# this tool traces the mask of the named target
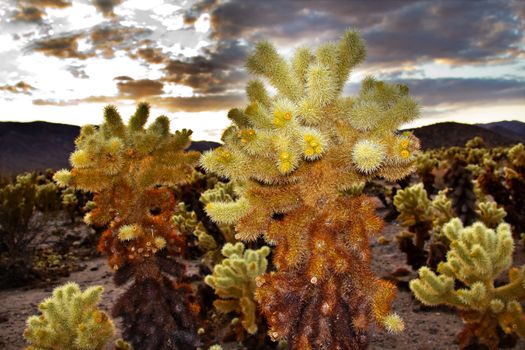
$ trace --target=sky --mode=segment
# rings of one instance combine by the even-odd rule
[[[435,0],[313,1],[241,0],[235,1],[163,0],[0,0],[0,121],[44,121],[80,125],[101,123],[104,105],[115,104],[126,120],[133,112],[138,101],[150,101],[153,116],[166,115],[171,119],[173,129],[192,128],[194,140],[219,140],[222,131],[228,124],[227,109],[244,106],[246,102],[244,88],[250,77],[243,66],[245,58],[260,40],[270,40],[284,56],[290,57],[295,49],[302,46],[314,47],[328,40],[337,40],[347,28],[358,29],[367,44],[367,60],[353,71],[345,89],[345,94],[355,95],[363,78],[371,75],[381,80],[407,84],[411,93],[421,105],[421,118],[406,126],[414,127],[445,121],[483,123],[504,120],[525,120],[525,1],[516,0],[488,1]]]

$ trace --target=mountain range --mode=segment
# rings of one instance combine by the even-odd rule
[[[0,122],[0,174],[9,175],[15,174],[25,171],[65,168],[69,167],[69,155],[74,149],[74,139],[78,136],[80,128],[77,126],[36,121],[27,123],[13,122]],[[485,141],[485,146],[490,147],[508,145],[520,142],[525,143],[525,123],[517,121],[503,121],[494,123],[471,125],[451,122],[439,123],[410,130],[421,140],[422,149],[430,149],[442,147],[463,146],[466,141],[476,136],[481,136]],[[189,149],[196,150],[201,152],[221,145],[211,141],[193,141]]]

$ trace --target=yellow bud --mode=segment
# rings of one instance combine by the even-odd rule
[[[290,112],[286,112],[284,115],[284,119],[287,120],[291,120],[292,116]]]
[[[159,249],[163,249],[166,245],[166,240],[162,237],[159,236],[154,239],[154,243],[157,248]]]
[[[410,152],[407,150],[403,150],[400,152],[400,156],[403,158],[407,158],[410,157]]]
[[[282,153],[281,151],[280,158],[282,160],[288,160],[290,156],[288,152],[284,151]]]
[[[305,155],[308,156],[312,156],[314,153],[314,149],[310,147],[308,147],[305,151]]]
[[[314,139],[313,135],[309,134],[305,134],[304,136],[304,140],[307,142],[310,142],[314,140]]]
[[[319,146],[315,147],[315,153],[319,153],[318,154],[322,153],[322,148],[319,144]]]
[[[405,326],[403,320],[395,313],[394,313],[387,315],[383,320],[383,324],[387,331],[391,333],[397,333],[402,332],[405,328]]]
[[[409,140],[405,139],[400,142],[400,146],[402,149],[406,149],[408,148],[410,144]]]

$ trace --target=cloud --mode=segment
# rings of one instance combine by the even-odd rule
[[[334,40],[349,26],[360,30],[369,46],[368,65],[380,65],[405,64],[437,60],[451,64],[510,62],[525,55],[523,47],[525,20],[523,5],[516,1],[505,2],[485,0],[474,2],[434,1],[428,0],[400,1],[333,1],[303,2],[293,1],[276,3],[252,0],[234,1],[206,6],[204,10],[200,10],[198,2],[186,15],[186,23],[190,24],[199,13],[211,12],[212,37],[217,40],[228,40],[241,37],[250,43],[262,39],[270,39],[280,45],[293,46],[304,44],[312,44],[329,39]]]
[[[163,83],[158,81],[146,79],[135,80],[119,79],[121,80],[117,83],[117,87],[121,96],[128,98],[135,99],[140,99],[147,96],[151,96],[160,95],[164,93],[163,88]]]
[[[83,36],[79,32],[74,34],[66,34],[61,36],[55,37],[51,37],[36,41],[32,43],[29,47],[33,51],[41,53],[48,56],[52,56],[60,58],[72,58],[85,59],[90,55],[78,51],[78,40]]]
[[[245,103],[245,99],[243,95],[237,95],[234,94],[230,95],[214,95],[185,97],[161,97],[148,100],[157,107],[164,108],[171,112],[190,112],[213,111],[217,111],[228,110],[236,106],[241,106]]]
[[[28,49],[37,52],[50,56],[54,56],[60,58],[74,58],[84,60],[88,58],[101,55],[105,58],[111,58],[115,56],[115,52],[121,50],[130,52],[139,44],[143,37],[151,33],[149,29],[127,26],[123,26],[119,24],[111,23],[95,26],[87,31],[66,32],[59,35],[45,37],[34,41],[28,45]],[[90,48],[84,51],[79,51],[79,39],[87,40],[87,43]]]
[[[9,92],[15,94],[24,94],[31,95],[31,91],[35,90],[35,88],[27,83],[23,81],[19,81],[19,82],[13,85],[4,85],[0,86],[0,90]]]
[[[42,106],[73,106],[78,105],[84,103],[108,103],[106,104],[114,103],[118,99],[114,97],[106,96],[88,96],[90,97],[79,99],[62,100],[58,99],[34,99],[32,102],[33,105]]]
[[[86,66],[84,65],[71,65],[66,68],[75,78],[84,79],[88,79],[89,77],[85,71]]]
[[[65,8],[71,6],[71,2],[67,1],[59,0],[22,0],[17,2],[18,8],[14,12],[12,16],[13,20],[22,22],[37,23],[41,23],[46,15],[45,10],[47,8]]]
[[[137,51],[137,56],[145,60],[146,62],[154,64],[158,64],[162,63],[166,60],[167,56],[163,53],[161,49],[157,48],[153,48],[147,47],[149,48],[142,48],[138,50]]]
[[[441,78],[439,79],[413,79],[397,81],[408,85],[413,96],[420,100],[423,106],[454,105],[474,106],[515,102],[522,103],[525,98],[525,84],[523,80],[472,78],[468,79],[452,78]]]
[[[115,17],[115,13],[113,11],[114,7],[122,3],[122,0],[94,0],[93,3],[97,9],[99,11],[106,17],[111,17],[109,18]]]
[[[194,89],[194,93],[211,93],[215,94],[232,90],[242,89],[247,76],[244,70],[244,61],[248,48],[242,45],[237,41],[222,41],[211,49],[206,50],[202,56],[198,56],[188,59],[172,59],[167,62],[164,69],[165,73],[165,81],[171,82],[188,86]]]

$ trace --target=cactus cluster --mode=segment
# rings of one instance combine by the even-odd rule
[[[374,276],[370,268],[369,236],[382,230],[382,221],[374,215],[374,204],[365,196],[353,197],[343,195],[343,191],[377,177],[395,181],[411,173],[419,142],[411,133],[396,133],[397,126],[418,117],[418,105],[409,97],[407,86],[383,83],[372,78],[365,79],[358,97],[342,97],[341,92],[352,68],[365,58],[365,46],[356,32],[347,31],[339,42],[324,44],[315,51],[305,48],[298,49],[289,64],[268,42],[258,44],[254,53],[248,57],[246,65],[251,73],[264,77],[278,92],[271,97],[262,81],[255,78],[247,84],[247,93],[250,104],[244,109],[232,109],[228,115],[233,124],[223,132],[224,146],[202,155],[201,162],[204,168],[242,184],[242,191],[234,202],[210,202],[205,209],[215,222],[235,225],[237,239],[252,241],[263,235],[268,242],[276,245],[273,261],[278,270],[259,277],[256,298],[270,326],[269,334],[274,339],[285,339],[293,350],[319,347],[349,349],[365,347],[368,341],[367,332],[369,320],[391,331],[401,331],[404,323],[389,309],[396,292],[393,285]]]
[[[175,206],[175,198],[168,186],[175,186],[186,183],[191,179],[199,153],[183,151],[189,144],[191,131],[185,130],[170,133],[168,117],[160,116],[145,129],[149,114],[149,105],[141,102],[126,126],[114,106],[106,106],[104,113],[104,123],[98,128],[90,124],[82,127],[80,135],[75,141],[76,149],[70,158],[73,169],[57,171],[54,178],[59,184],[94,193],[92,208],[85,216],[86,223],[107,227],[99,241],[99,249],[108,255],[108,263],[116,271],[115,280],[118,285],[133,277],[134,282],[118,301],[113,310],[114,315],[123,317],[125,322],[124,335],[137,348],[149,348],[169,343],[174,348],[193,345],[192,336],[194,327],[187,288],[178,285],[170,277],[181,278],[184,268],[175,258],[185,247],[184,236],[178,232],[172,220]]]
[[[497,203],[503,207],[507,214],[506,219],[513,227],[515,234],[522,234],[525,230],[525,161],[525,147],[521,144],[517,144],[511,148],[501,151],[506,158],[505,166],[501,172],[497,167],[498,163],[494,160],[484,162],[483,167],[477,180],[477,185],[483,193],[492,196]]]
[[[432,306],[442,304],[451,306],[459,310],[465,326],[459,337],[460,347],[465,348],[474,344],[482,344],[491,349],[497,349],[500,339],[498,329],[506,333],[516,332],[520,337],[525,338],[525,320],[520,303],[525,299],[525,266],[510,269],[508,273],[509,283],[497,286],[494,280],[512,264],[513,241],[509,225],[505,223],[499,224],[496,229],[491,229],[479,222],[465,228],[459,219],[455,218],[443,227],[443,233],[450,241],[450,249],[447,255],[447,260],[439,265],[436,274],[426,267],[419,269],[419,279],[410,281],[410,287],[416,297],[426,305]]]
[[[57,187],[46,175],[33,172],[18,175],[15,181],[0,188],[0,280],[0,284],[14,286],[30,281],[36,277],[34,265],[37,245],[46,239],[48,235],[40,229],[53,217],[61,207],[60,199],[60,192]]]

